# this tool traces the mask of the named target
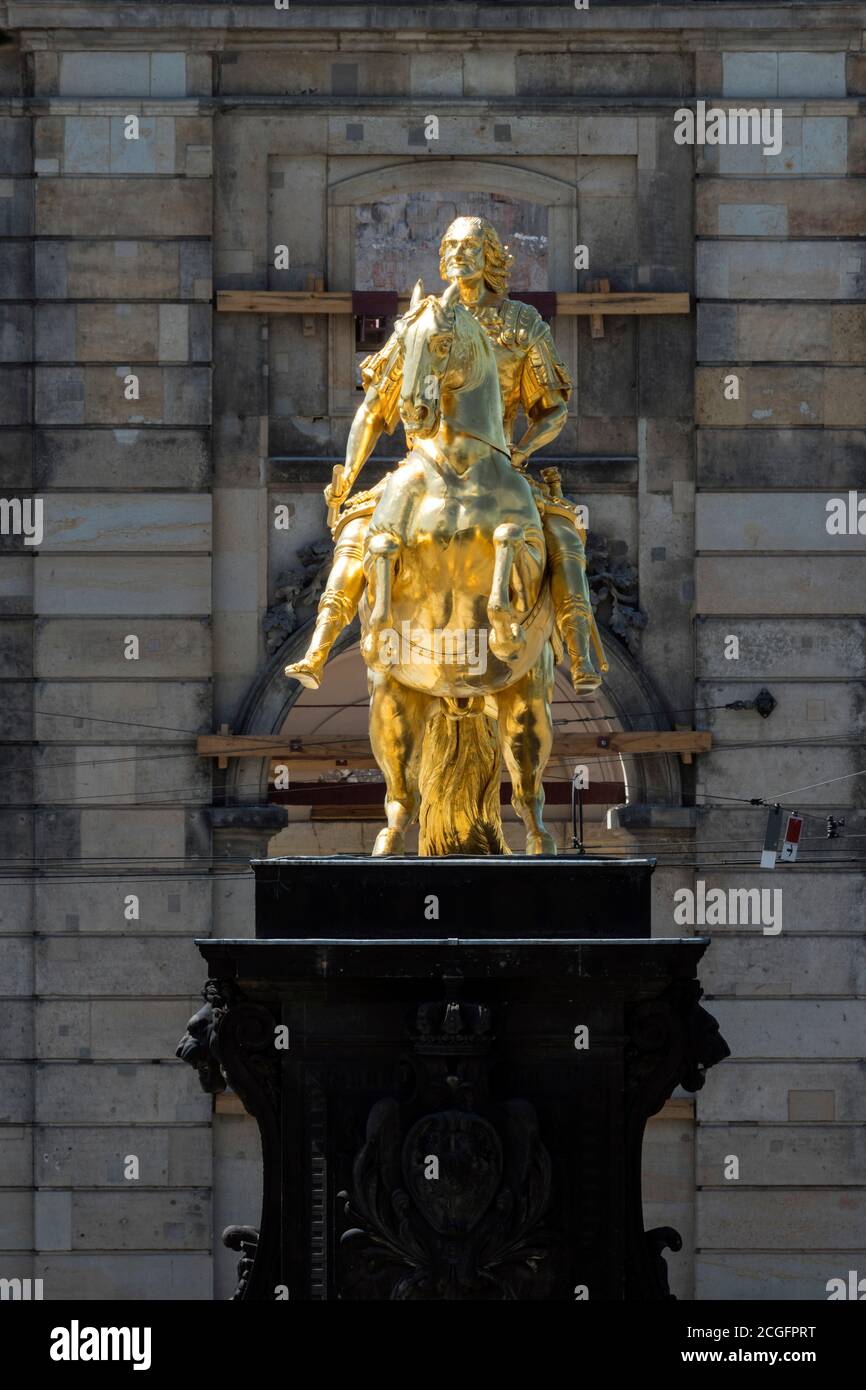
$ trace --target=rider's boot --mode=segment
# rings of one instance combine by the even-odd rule
[[[331,570],[319,602],[315,629],[307,650],[301,660],[286,667],[285,674],[310,689],[317,689],[321,683],[325,665],[334,643],[341,632],[354,619],[364,588],[364,578],[362,564],[364,537],[369,520],[368,515],[362,514],[344,524],[336,543]]]
[[[334,642],[353,617],[355,607],[344,593],[326,589],[320,599],[314,632],[306,652],[300,660],[285,667],[285,675],[296,680],[307,688],[315,690],[320,686],[325,665]]]
[[[590,694],[602,685],[601,677],[594,669],[591,652],[594,620],[586,574],[586,561],[584,544],[576,524],[570,519],[551,511],[545,516],[544,527],[557,629],[567,650],[573,686],[577,694]]]
[[[591,627],[593,619],[591,603],[580,595],[569,594],[557,607],[556,616],[557,627],[567,650],[573,687],[578,694],[588,695],[602,687],[602,679],[593,666],[591,651]]]

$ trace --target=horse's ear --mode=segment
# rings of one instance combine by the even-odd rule
[[[424,289],[423,280],[419,278],[414,285],[410,301],[410,311],[417,308],[424,296]]]
[[[459,285],[456,281],[450,283],[439,300],[441,307],[448,310],[459,296]]]

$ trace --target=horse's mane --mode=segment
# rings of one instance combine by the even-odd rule
[[[459,351],[461,364],[465,366],[467,374],[464,389],[473,389],[481,384],[485,367],[485,354],[483,349],[487,339],[484,330],[474,316],[459,303],[454,303],[444,312],[453,317],[455,338]],[[439,296],[429,294],[395,321],[394,330],[398,338],[402,338],[433,302],[439,304]]]
[[[468,364],[473,378],[467,385],[480,385],[480,377],[478,370],[481,354],[479,349],[485,341],[485,332],[477,318],[459,303],[451,304],[445,311],[455,324],[455,334],[464,356],[468,356]],[[431,303],[439,304],[439,295],[425,295],[423,300],[396,319],[392,329],[398,337],[403,339]]]
[[[457,370],[463,377],[461,385],[454,388],[453,419],[473,437],[485,440],[494,448],[507,455],[507,444],[501,422],[501,395],[495,353],[485,329],[475,316],[459,302],[453,302],[444,309],[438,296],[430,295],[395,322],[395,334],[405,344],[405,335],[414,328],[423,313],[429,309],[440,325],[446,325],[454,335],[449,366]],[[490,392],[495,398],[495,424],[490,413],[494,406],[494,400],[487,398]]]
[[[437,297],[430,295],[422,299],[414,308],[410,307],[404,314],[396,318],[394,324],[394,332],[400,338],[404,337],[406,332],[415,322],[425,310],[432,299]]]
[[[475,317],[461,305],[454,306],[455,324],[455,336],[461,350],[461,360],[467,372],[463,390],[471,390],[481,385],[486,367],[490,360],[483,349],[489,342],[484,329]],[[492,364],[495,371],[495,359]],[[489,355],[492,359],[492,348]]]

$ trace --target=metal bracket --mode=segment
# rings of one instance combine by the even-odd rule
[[[739,700],[726,704],[723,708],[731,710],[756,710],[762,718],[768,718],[776,708],[777,702],[768,689],[764,688],[751,701]]]

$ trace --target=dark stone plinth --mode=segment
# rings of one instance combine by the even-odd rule
[[[579,938],[650,938],[650,880],[656,862],[652,859],[511,856],[503,857],[397,858],[339,855],[326,858],[283,858],[252,861],[256,879],[256,936],[261,938],[373,936],[377,937],[460,936],[503,938],[533,936]]]
[[[378,939],[361,937],[198,941],[210,970],[204,1004],[178,1049],[210,1092],[231,1085],[260,1126],[264,1177],[261,1228],[231,1227],[223,1239],[240,1254],[238,1299],[540,1301],[662,1299],[669,1297],[663,1249],[680,1249],[679,1235],[668,1227],[645,1232],[641,1207],[641,1150],[644,1125],[678,1085],[699,1089],[706,1069],[728,1053],[714,1020],[700,1007],[696,968],[707,940],[497,939],[479,936]]]

